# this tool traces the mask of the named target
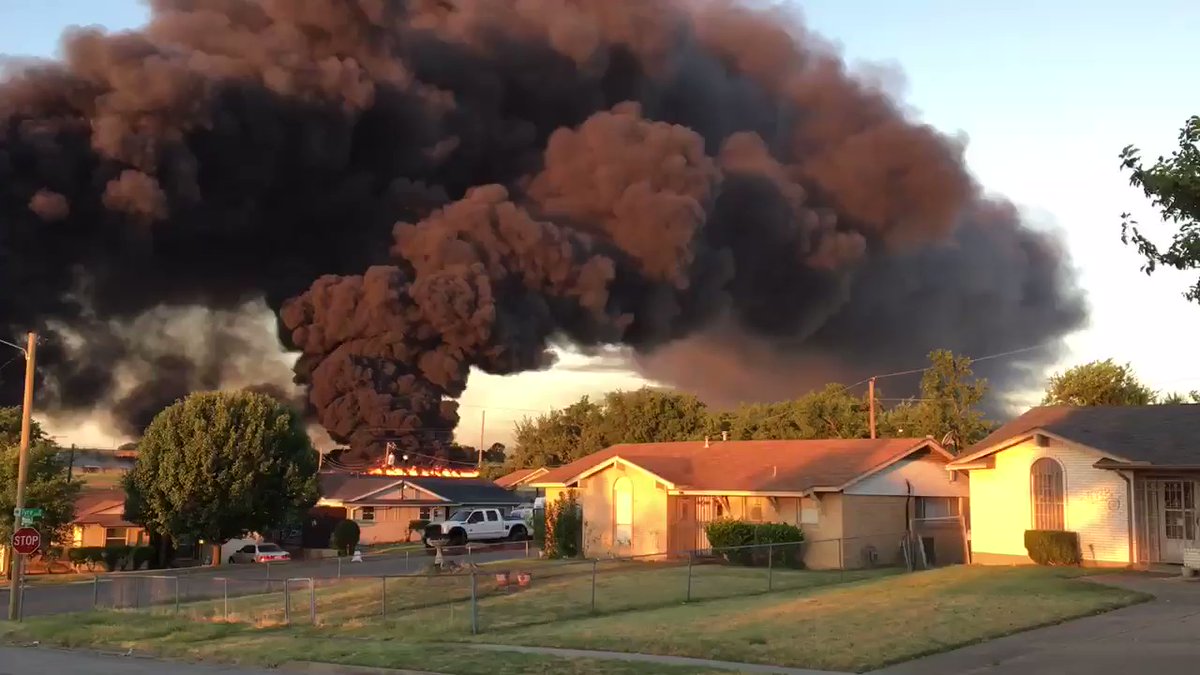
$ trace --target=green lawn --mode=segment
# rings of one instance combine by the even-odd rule
[[[596,611],[591,610],[591,564],[564,565],[542,561],[513,561],[493,565],[477,576],[479,635],[470,634],[469,577],[400,578],[388,581],[388,619],[381,619],[382,588],[378,580],[352,581],[318,591],[318,627],[309,626],[307,593],[293,593],[293,626],[282,626],[282,595],[230,599],[231,624],[220,619],[221,601],[185,604],[179,617],[167,606],[154,613],[103,613],[29,620],[25,625],[0,627],[0,639],[41,641],[45,644],[143,650],[174,657],[249,662],[267,666],[302,653],[306,659],[363,665],[387,665],[459,673],[675,673],[678,669],[653,669],[643,663],[565,661],[559,658],[474,651],[467,645],[445,647],[430,643],[480,642],[652,653],[832,670],[862,671],[1041,625],[1113,609],[1145,599],[1143,595],[1081,580],[1082,570],[1063,568],[957,567],[908,575],[886,570],[850,573],[773,570],[768,591],[765,569],[697,565],[692,571],[692,602],[686,603],[688,568],[647,563],[602,563],[597,566]],[[492,574],[503,569],[532,571],[532,587],[514,593],[497,590]]]
[[[594,659],[572,659],[549,656],[490,652],[459,646],[400,641],[388,638],[364,640],[344,631],[330,635],[327,631],[305,627],[257,629],[250,625],[190,621],[183,618],[119,612],[101,612],[69,617],[33,619],[19,626],[0,622],[0,641],[19,644],[38,639],[43,645],[125,651],[131,649],[138,653],[185,660],[219,662],[251,666],[276,667],[289,661],[298,660],[375,667],[406,668],[464,675],[521,675],[525,673],[551,675],[686,675],[696,673],[728,675],[728,671],[700,671],[690,668]]]
[[[631,651],[859,672],[1035,627],[1114,609],[1146,599],[1144,595],[1080,580],[1084,572],[1076,569],[1021,567],[956,567],[822,589],[804,594],[787,593],[736,599],[558,623],[479,636],[478,640],[513,644]]]

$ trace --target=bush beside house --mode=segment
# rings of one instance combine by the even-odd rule
[[[408,530],[411,540],[411,534],[415,533],[418,537],[418,538],[422,536],[425,529],[431,522],[427,519],[412,519],[408,525]]]
[[[1040,565],[1058,566],[1063,565],[1080,565],[1082,558],[1078,532],[1043,530],[1027,530],[1024,534],[1024,541],[1025,547],[1031,560]]]
[[[554,502],[547,506],[545,518],[544,550],[548,558],[569,558],[578,557],[582,551],[583,520],[582,509],[576,495],[570,491],[563,491]]]
[[[335,527],[331,536],[331,547],[335,549],[339,556],[347,556],[352,555],[359,542],[361,534],[360,526],[353,520],[347,519],[339,522]]]
[[[709,543],[716,553],[730,563],[750,566],[765,565],[770,554],[771,563],[797,567],[803,566],[803,531],[798,526],[785,523],[753,523],[741,520],[719,519],[706,524],[705,530]]]

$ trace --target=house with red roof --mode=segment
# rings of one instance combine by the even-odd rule
[[[730,518],[760,523],[781,522],[798,525],[804,533],[804,564],[813,569],[848,568],[902,562],[906,543],[919,542],[924,560],[932,564],[964,563],[968,489],[966,476],[945,470],[953,456],[931,438],[732,441],[698,441],[615,445],[540,475],[529,484],[545,490],[548,505],[566,490],[574,493],[582,506],[584,555],[593,557],[680,553],[710,548],[704,527],[715,519]]]
[[[84,490],[75,501],[75,516],[71,523],[72,528],[71,547],[141,546],[148,543],[148,535],[142,527],[124,519],[125,494],[122,489],[110,490]]]

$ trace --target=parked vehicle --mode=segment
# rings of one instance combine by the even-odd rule
[[[264,542],[259,542],[245,545],[230,555],[228,560],[229,564],[246,563],[284,562],[290,560],[290,554],[275,544]]]
[[[519,517],[505,516],[498,508],[478,508],[476,509],[461,509],[455,512],[445,521],[430,524],[425,528],[423,539],[426,547],[432,547],[432,542],[443,542],[452,546],[462,545],[470,541],[508,540],[519,541],[529,538],[529,528],[526,522]]]

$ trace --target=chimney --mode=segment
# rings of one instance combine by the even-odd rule
[[[706,435],[704,439],[704,448],[709,448],[710,446],[710,440],[709,436]]]
[[[726,430],[722,430],[721,434],[722,440],[723,441],[727,441],[728,439],[728,433],[730,433]]]
[[[772,468],[772,476],[773,478],[777,477],[777,465],[773,465]]]

